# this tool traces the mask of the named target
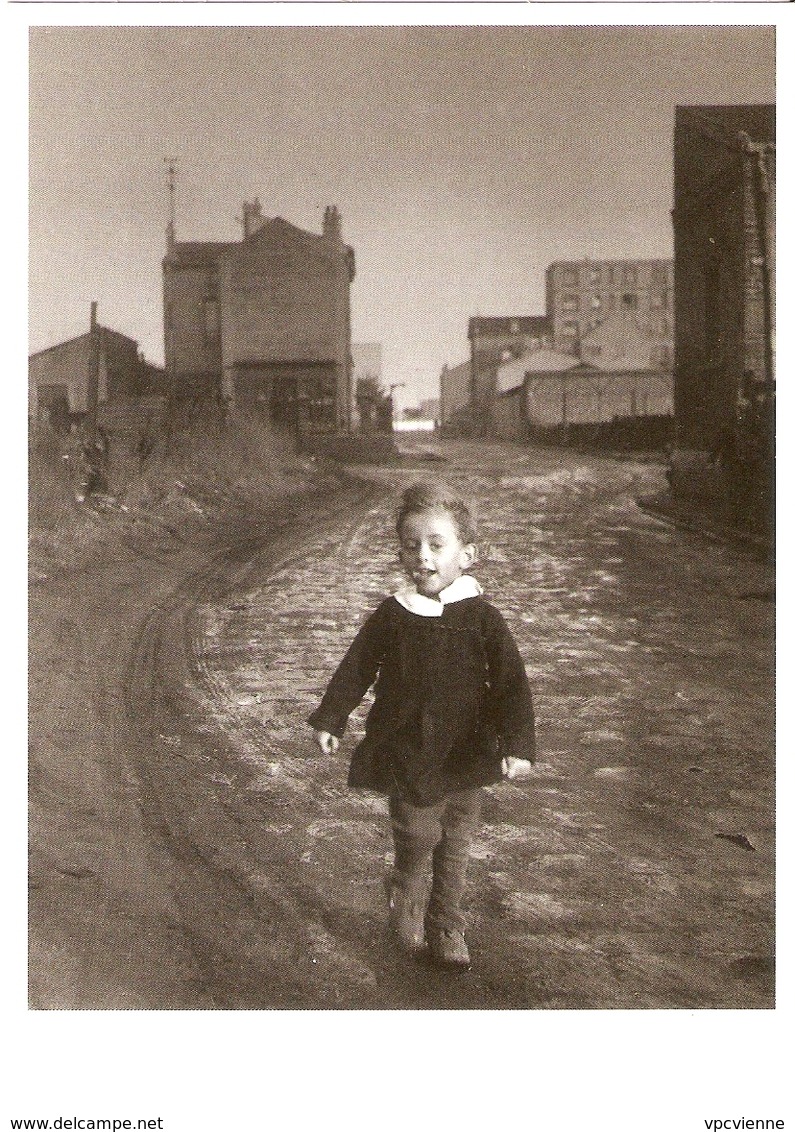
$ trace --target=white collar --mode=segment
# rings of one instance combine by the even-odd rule
[[[464,599],[481,595],[483,591],[476,579],[467,574],[462,574],[447,587],[439,592],[439,601],[417,593],[413,586],[408,586],[394,594],[397,601],[405,608],[412,613],[428,617],[441,617],[445,606]]]

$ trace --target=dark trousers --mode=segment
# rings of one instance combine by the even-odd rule
[[[465,929],[466,923],[461,910],[465,888],[471,843],[478,828],[482,803],[482,789],[476,788],[452,793],[434,806],[416,807],[394,796],[388,800],[395,847],[395,862],[391,881],[419,903],[425,900],[429,867],[432,861],[432,882],[425,920],[427,929]]]

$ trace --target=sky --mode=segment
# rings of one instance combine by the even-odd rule
[[[319,233],[326,204],[339,205],[345,239],[355,250],[357,270],[351,293],[353,341],[382,343],[385,384],[406,383],[396,396],[399,407],[437,394],[439,371],[468,357],[467,324],[472,315],[544,314],[544,269],[562,258],[670,258],[673,121],[676,104],[774,102],[774,28],[765,26],[481,27],[34,27],[30,28],[29,211],[29,350],[34,351],[86,331],[92,299],[98,300],[99,321],[136,339],[149,360],[163,363],[161,263],[168,215],[167,158],[177,158],[176,239],[240,239],[241,203],[259,197],[264,213]]]

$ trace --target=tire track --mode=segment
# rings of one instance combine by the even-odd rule
[[[657,738],[704,733],[698,702],[682,713],[670,698],[683,679],[697,692],[690,656],[738,672],[739,641],[724,656],[714,642],[715,622],[685,614],[705,604],[705,577],[716,578],[707,600],[734,633],[734,615],[720,590],[735,563],[729,554],[704,568],[691,541],[639,512],[630,498],[639,471],[618,465],[555,467],[543,453],[534,471],[450,467],[444,473],[481,503],[485,554],[478,574],[514,629],[537,695],[543,753],[530,792],[502,785],[489,792],[483,833],[474,851],[472,914],[476,964],[471,977],[457,984],[402,960],[384,939],[381,878],[390,856],[382,799],[346,791],[346,753],[328,761],[314,753],[304,721],[365,612],[398,582],[391,517],[396,493],[416,472],[383,473],[321,515],[306,508],[301,522],[270,546],[252,538],[182,585],[175,608],[155,613],[139,675],[153,674],[152,697],[161,697],[159,748],[150,773],[152,809],[192,880],[184,908],[214,1001],[227,1006],[449,1007],[755,1006],[766,1001],[761,989],[736,983],[725,965],[766,948],[764,909],[753,933],[747,928],[756,907],[740,886],[765,886],[747,858],[725,879],[737,936],[734,953],[714,935],[721,899],[704,887],[714,874],[704,856],[703,809],[712,797],[688,771],[696,756],[707,771],[724,773],[715,761],[670,744],[662,765]],[[710,966],[689,953],[691,936],[709,941]],[[361,728],[366,705],[352,717],[346,749]],[[683,890],[701,884],[695,903],[682,903]],[[704,702],[715,699],[703,675]],[[754,732],[746,720],[737,743]]]
[[[223,784],[232,780],[237,761],[215,741],[208,743],[204,725],[195,726],[194,676],[202,679],[202,667],[195,664],[197,633],[192,612],[200,602],[217,601],[244,580],[255,561],[277,570],[292,562],[297,533],[315,522],[319,505],[327,516],[358,506],[369,491],[358,486],[333,503],[309,501],[283,538],[243,533],[209,563],[185,578],[170,599],[154,608],[140,627],[129,661],[125,691],[126,712],[133,735],[145,815],[156,839],[166,846],[177,873],[175,893],[183,912],[182,937],[188,942],[201,974],[196,990],[196,1005],[239,1008],[339,1005],[339,994],[328,983],[328,969],[318,978],[312,952],[332,951],[321,927],[308,920],[304,910],[274,876],[238,869],[239,858],[226,850],[241,843],[237,815],[224,803]]]

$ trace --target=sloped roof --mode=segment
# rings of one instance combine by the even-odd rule
[[[302,228],[278,216],[266,221],[258,228],[241,242],[228,245],[228,248],[237,250],[272,238],[279,235],[299,241],[305,245],[310,245],[321,254],[331,258],[342,256],[347,257],[353,265],[354,253],[352,247],[343,243],[337,244],[324,233],[316,233]]]
[[[552,350],[541,349],[524,356],[524,370],[532,373],[543,372],[555,372],[578,368],[597,368],[582,362],[580,358],[573,355]]]
[[[83,340],[89,340],[91,336],[90,330],[84,333],[51,345],[34,352],[29,355],[29,359],[35,358],[53,351],[61,349]],[[118,339],[121,339],[130,346],[138,348],[138,342],[121,332],[113,330],[101,324],[97,324],[97,331],[102,335],[111,335]]]
[[[307,231],[280,217],[276,217],[266,221],[248,236],[238,241],[187,241],[175,242],[171,251],[166,256],[164,262],[183,268],[211,269],[217,266],[220,259],[227,255],[234,255],[247,247],[251,247],[276,235],[283,235],[314,247],[319,253],[328,257],[343,256],[348,260],[352,277],[355,270],[355,261],[353,249],[349,245],[343,244],[336,246],[324,235]]]
[[[531,375],[561,373],[574,370],[600,370],[598,366],[583,362],[578,357],[551,350],[542,349],[525,354],[519,358],[500,366],[497,371],[497,392],[505,392],[522,386],[526,373]]]
[[[221,253],[227,249],[239,246],[239,242],[223,242],[211,241],[207,242],[194,241],[190,242],[176,242],[171,253],[167,258],[177,261],[180,266],[191,267],[214,267]]]

